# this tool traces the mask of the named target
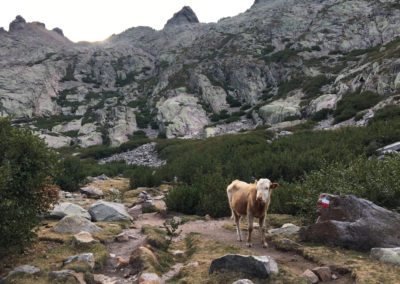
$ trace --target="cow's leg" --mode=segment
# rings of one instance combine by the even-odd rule
[[[233,213],[236,225],[237,233],[237,239],[240,243],[242,240],[240,228],[240,215],[236,214],[233,210],[232,213]]]
[[[248,214],[248,231],[247,246],[250,247],[252,246],[251,241],[251,236],[253,229],[253,218],[252,214]]]
[[[266,232],[265,223],[266,216],[262,216],[264,217],[259,218],[259,223],[261,235],[261,239],[262,247],[264,248],[268,247],[268,245],[265,238],[265,230]]]

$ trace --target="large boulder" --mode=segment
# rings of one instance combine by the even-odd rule
[[[112,202],[99,201],[91,206],[89,210],[89,212],[92,217],[94,221],[110,221],[127,220],[131,220],[132,218],[128,213],[125,208],[123,204]]]
[[[277,264],[271,257],[267,256],[252,256],[232,254],[229,254],[222,257],[213,260],[209,268],[209,274],[210,274],[217,270],[225,269],[243,272],[247,274],[255,276],[259,278],[266,278],[272,273],[278,273],[278,269]]]
[[[56,225],[53,230],[58,233],[78,233],[83,231],[91,233],[101,232],[102,230],[101,228],[97,226],[93,223],[85,218],[75,215],[68,215],[59,221]]]
[[[349,195],[342,197],[324,193],[320,195],[318,203],[318,209],[319,217],[316,224],[301,228],[299,232],[302,240],[321,242],[329,245],[340,246],[347,248],[361,250],[368,250],[374,247],[396,247],[400,246],[400,214],[382,208],[367,200],[359,198],[353,195]]]
[[[89,220],[91,220],[91,217],[87,210],[84,209],[80,206],[72,203],[66,202],[62,202],[64,203],[57,204],[54,208],[50,213],[50,217],[61,219],[66,216],[69,215],[76,215],[80,216]]]
[[[104,193],[103,193],[102,189],[98,188],[94,186],[86,186],[88,187],[83,187],[80,189],[81,193],[83,193],[87,195],[87,197],[95,199],[100,199],[104,197]]]
[[[388,264],[393,264],[399,266],[400,266],[400,247],[396,247],[398,248],[372,248],[371,251],[370,255],[371,259],[377,260],[380,262]]]

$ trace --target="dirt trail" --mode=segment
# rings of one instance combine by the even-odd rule
[[[260,240],[260,233],[256,229],[253,234],[253,246],[250,248],[247,247],[245,242],[238,242],[236,239],[236,233],[223,227],[226,224],[231,224],[232,220],[226,218],[224,219],[205,221],[201,220],[191,221],[184,224],[179,227],[182,232],[178,239],[184,238],[186,234],[193,232],[200,233],[206,239],[219,241],[235,245],[252,252],[257,255],[266,255],[270,256],[276,260],[278,264],[282,264],[289,268],[292,272],[298,275],[302,274],[307,269],[311,269],[320,265],[310,261],[299,255],[294,252],[285,252],[275,249],[271,243],[268,248],[262,248]],[[161,227],[165,219],[159,213],[147,213],[136,216],[135,226],[137,229],[125,230],[137,239],[131,239],[125,243],[114,242],[109,244],[108,247],[111,254],[129,259],[130,253],[144,242],[145,237],[140,232],[141,226],[146,225]],[[108,276],[116,276],[120,278],[125,278],[129,271],[115,269],[116,258],[110,258],[107,263],[106,267],[102,273]],[[355,283],[349,274],[345,275],[340,275],[338,279],[323,283],[345,284],[350,283]],[[243,232],[243,238],[247,233]],[[130,282],[121,282],[125,284]]]

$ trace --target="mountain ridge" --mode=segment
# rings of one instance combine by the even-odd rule
[[[396,67],[399,63],[398,46],[400,11],[397,1],[369,1],[361,0],[343,1],[327,0],[317,1],[269,0],[256,2],[248,10],[234,17],[221,19],[218,23],[203,24],[193,19],[168,26],[158,31],[148,27],[131,28],[102,42],[90,43],[72,43],[56,31],[48,31],[43,24],[17,23],[29,27],[29,33],[21,33],[24,29],[13,32],[0,32],[0,112],[2,116],[13,115],[52,142],[52,146],[60,147],[72,144],[84,147],[101,144],[118,145],[127,141],[135,131],[142,130],[154,139],[159,133],[168,137],[200,138],[254,128],[259,125],[269,124],[278,129],[305,122],[314,114],[325,109],[334,110],[344,94],[370,92],[378,95],[379,103],[358,112],[359,116],[365,112],[361,120],[355,121],[353,116],[336,119],[340,114],[329,115],[314,127],[323,129],[349,125],[364,125],[377,109],[392,102],[400,86],[400,77]],[[178,18],[196,15],[184,8],[169,20]]]

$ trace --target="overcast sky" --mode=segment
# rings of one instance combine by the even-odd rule
[[[92,41],[104,40],[111,35],[119,33],[131,27],[138,26],[150,26],[156,29],[162,29],[167,20],[172,17],[174,13],[178,11],[184,6],[190,6],[194,11],[201,22],[215,22],[224,17],[233,16],[245,11],[253,4],[254,0],[1,0],[0,19],[0,26],[8,30],[9,23],[14,19],[16,15],[21,15],[27,22],[37,21],[45,23],[48,30],[58,26],[64,31],[64,35],[74,41],[79,41],[83,40]]]

